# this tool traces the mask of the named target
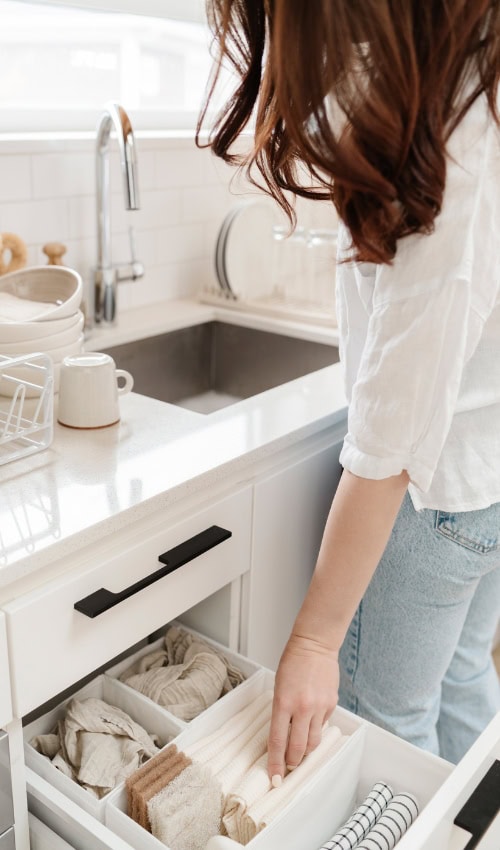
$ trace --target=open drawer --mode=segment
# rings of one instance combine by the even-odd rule
[[[22,717],[103,665],[140,640],[240,576],[249,569],[251,508],[251,487],[243,489],[172,526],[160,521],[147,537],[131,534],[127,543],[111,553],[106,561],[88,562],[5,605],[13,681],[13,702],[16,716]]]
[[[453,769],[452,765],[418,749],[341,709],[336,709],[331,720],[347,738],[338,752],[312,776],[271,824],[246,845],[250,850],[303,850],[307,848],[317,850],[350,815],[353,805],[359,802],[377,780],[384,779],[396,792],[404,790],[414,794],[418,799],[422,816]],[[28,768],[27,773],[29,810],[77,850],[131,850],[165,850],[165,846],[127,816],[123,789],[118,788],[108,796],[105,811],[105,825]],[[275,674],[262,669],[197,718],[174,739],[179,748],[194,743],[212,732],[233,713],[238,711],[259,695],[273,687]],[[407,832],[405,850],[427,850],[427,846],[410,840],[419,819]],[[217,839],[212,839],[216,848]]]
[[[245,845],[250,850],[303,850],[307,848],[318,850],[346,821],[354,808],[367,794],[375,782],[383,780],[392,786],[395,793],[406,791],[412,793],[418,800],[422,811],[452,771],[452,765],[413,746],[339,708],[332,715],[330,725],[338,726],[345,739],[341,747],[303,783],[283,809],[270,824]],[[233,715],[274,685],[274,673],[262,670],[229,696],[224,703],[215,704],[179,735],[175,742],[179,750],[190,747],[211,734]],[[133,844],[135,850],[164,850],[164,845],[126,815],[126,795],[123,788],[110,793],[105,812],[106,825],[116,834]],[[235,842],[235,848],[244,846]]]
[[[409,835],[400,842],[397,850],[412,850],[416,847],[428,850],[465,850],[473,836],[478,843],[471,845],[480,850],[500,850],[500,774],[498,769],[485,790],[487,799],[482,801],[481,783],[494,764],[500,760],[500,713],[498,713],[437,792],[412,829],[412,841]],[[454,823],[460,812],[464,812],[460,820],[463,825],[473,823],[463,807],[471,800],[472,817],[479,825],[479,829],[474,833]]]

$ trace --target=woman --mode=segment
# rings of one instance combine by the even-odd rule
[[[339,701],[342,706],[456,763],[500,707],[500,685],[491,660],[492,639],[500,613],[500,132],[498,128],[497,92],[500,73],[500,2],[496,0],[287,0],[210,0],[208,5],[219,49],[219,62],[228,58],[239,74],[239,88],[217,119],[211,144],[215,154],[235,163],[229,147],[255,114],[254,144],[246,165],[258,167],[267,189],[292,216],[289,193],[332,200],[340,219],[337,310],[349,408],[348,429],[341,455],[343,473],[326,525],[314,575],[278,667],[269,742],[269,775],[282,776],[319,743],[322,727]],[[302,185],[305,164],[314,181]]]

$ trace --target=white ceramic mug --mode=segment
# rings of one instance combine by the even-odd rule
[[[57,416],[58,422],[69,427],[87,429],[104,427],[117,423],[120,418],[119,397],[133,389],[133,377],[128,371],[117,369],[113,358],[106,353],[90,352],[65,357],[61,364],[59,389],[58,412]],[[118,382],[120,378],[125,381],[121,386]]]

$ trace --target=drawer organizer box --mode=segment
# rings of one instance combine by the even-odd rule
[[[384,780],[398,793],[404,791],[416,796],[421,813],[454,768],[451,764],[417,748],[338,707],[330,720],[347,737],[342,745],[301,787],[274,819],[245,846],[252,850],[317,850],[339,829],[377,781]],[[29,807],[32,813],[78,850],[91,846],[103,850],[165,850],[165,845],[128,816],[125,784],[121,783],[100,800],[95,799],[76,783],[59,772],[46,758],[35,751],[28,742],[34,735],[49,731],[63,712],[67,701],[24,728]],[[149,644],[111,668],[73,695],[79,697],[96,696],[112,703],[126,711],[150,733],[158,735],[162,746],[173,741],[180,752],[215,731],[241,710],[274,686],[274,673],[202,636],[205,641],[212,644],[245,673],[247,679],[187,724],[120,681],[118,677],[132,662],[163,642]],[[235,848],[244,846],[215,836],[208,842],[207,850],[231,846]],[[410,837],[411,826],[405,837]]]

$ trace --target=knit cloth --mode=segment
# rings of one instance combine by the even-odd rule
[[[100,799],[158,751],[156,736],[152,737],[124,711],[99,699],[90,698],[80,701],[73,699],[68,703],[64,717],[58,724],[55,732],[34,737],[29,743],[38,751],[49,757],[56,768],[78,783],[96,797]]]
[[[412,795],[405,792],[394,796],[373,828],[361,842],[356,846],[356,850],[392,850],[399,841],[418,815],[418,804],[416,798]]]
[[[154,757],[145,766],[126,779],[127,799],[127,808],[129,816],[144,828],[151,831],[147,807],[148,802],[192,763],[183,753],[178,751],[176,745],[171,745]]]
[[[170,626],[165,635],[164,647],[142,656],[120,675],[120,680],[169,710],[173,714],[183,720],[190,721],[211,705],[221,696],[230,691],[244,680],[244,676],[224,655],[199,638],[175,626]]]
[[[197,764],[191,764],[162,790],[148,802],[147,809],[152,834],[171,850],[204,850],[209,839],[220,832],[223,797],[219,783],[214,779],[208,767]]]
[[[361,840],[365,838],[382,814],[393,797],[393,790],[384,782],[377,782],[363,801],[355,810],[345,824],[332,838],[322,845],[321,850],[355,850]]]

